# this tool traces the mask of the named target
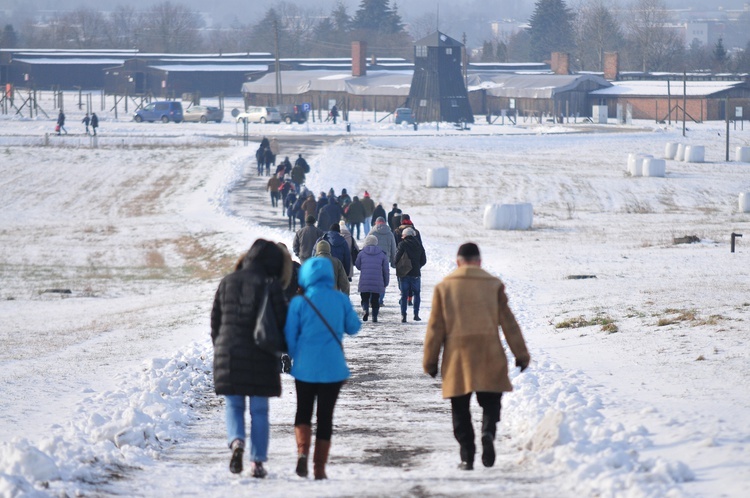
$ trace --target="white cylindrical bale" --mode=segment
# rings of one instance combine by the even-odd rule
[[[448,168],[442,167],[440,168],[429,168],[427,172],[427,179],[426,186],[434,188],[443,188],[448,187],[449,179],[449,172]]]
[[[494,204],[486,205],[483,218],[483,224],[486,229],[499,230],[507,230],[530,229],[533,222],[533,206],[529,203],[522,203],[518,204]]]
[[[677,161],[684,161],[686,145],[682,143],[679,143],[677,149],[674,159]]]
[[[646,154],[640,153],[635,154],[630,154],[628,161],[628,171],[632,177],[639,177],[643,175],[642,171],[643,165],[644,160],[653,157],[653,156]]]
[[[736,147],[735,160],[738,162],[750,162],[750,147]]]
[[[750,213],[750,192],[743,192],[739,194],[739,211],[743,213]]]
[[[520,230],[527,230],[531,228],[533,221],[533,208],[532,204],[528,203],[520,203],[515,205],[516,207],[516,224],[515,229]]]
[[[677,153],[678,145],[680,144],[673,142],[668,142],[665,147],[665,153],[664,155],[665,159],[674,159]]]
[[[685,153],[685,162],[698,163],[704,162],[705,154],[705,147],[698,145],[691,145],[686,148]]]
[[[644,177],[664,177],[666,172],[666,162],[664,159],[650,158],[644,159],[642,171]]]

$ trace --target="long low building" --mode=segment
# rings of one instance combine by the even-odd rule
[[[595,104],[607,105],[611,117],[615,117],[616,109],[632,109],[632,118],[637,119],[650,119],[658,121],[683,120],[683,106],[685,119],[694,121],[725,120],[727,104],[730,110],[730,119],[743,116],[750,116],[750,86],[746,80],[709,80],[697,81],[693,79],[685,81],[676,78],[660,80],[639,80],[617,81],[610,87],[590,92],[592,100]],[[743,109],[741,116],[735,116],[737,107]]]

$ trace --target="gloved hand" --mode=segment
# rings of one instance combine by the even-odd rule
[[[527,360],[523,360],[516,358],[515,363],[516,366],[519,367],[521,372],[523,372],[527,369],[529,365],[529,361]]]
[[[436,366],[432,366],[427,369],[427,373],[433,378],[435,378],[438,372],[438,367]]]

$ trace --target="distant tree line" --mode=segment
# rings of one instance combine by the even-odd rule
[[[201,15],[178,3],[162,2],[144,11],[137,11],[129,5],[119,5],[107,13],[84,8],[56,15],[41,22],[28,22],[18,28],[7,24],[0,32],[0,48],[105,49],[137,49],[142,52],[169,53],[189,53],[276,52],[276,37],[278,33],[278,52],[281,57],[350,57],[352,40],[367,41],[368,51],[382,57],[402,57],[411,60],[413,41],[434,32],[437,21],[435,14],[426,14],[411,21],[407,29],[395,3],[388,0],[361,0],[356,11],[350,13],[341,0],[327,13],[282,0],[278,2],[255,23],[207,27]],[[673,25],[664,0],[631,0],[630,4],[621,8],[609,0],[578,0],[574,9],[568,6],[565,0],[537,0],[528,27],[484,42],[475,59],[485,62],[531,62],[548,60],[553,51],[569,52],[571,70],[603,71],[604,52],[619,52],[621,70],[658,71],[708,70],[719,71],[750,72],[750,42],[744,50],[729,54],[721,39],[713,46],[705,46],[696,40],[686,47],[682,35]],[[739,20],[750,28],[750,11]]]
[[[257,23],[207,27],[200,14],[180,4],[167,1],[155,5],[144,11],[138,11],[128,5],[117,5],[109,14],[81,7],[73,11],[56,15],[42,22],[28,22],[17,30],[11,25],[6,25],[0,38],[0,48],[105,49],[137,49],[142,52],[165,53],[184,53],[207,52],[220,53],[243,52],[276,52],[275,46],[277,31],[280,57],[347,57],[351,55],[351,40],[366,41],[372,50],[384,56],[411,57],[411,38],[406,31],[397,7],[391,6],[389,0],[361,0],[357,11],[350,14],[345,4],[340,0],[329,14],[299,7],[294,3],[279,1]]]
[[[571,69],[581,71],[603,71],[604,52],[619,52],[621,70],[652,72],[657,71],[693,71],[700,70],[750,72],[750,43],[731,57],[720,38],[715,46],[705,46],[695,39],[688,47],[670,16],[664,0],[634,0],[626,8],[619,8],[610,0],[581,0],[573,10],[562,0],[537,0],[528,28],[483,43],[481,60],[485,62],[515,62],[548,60],[552,52],[566,52],[570,54]],[[750,27],[750,13],[745,13],[738,22]]]

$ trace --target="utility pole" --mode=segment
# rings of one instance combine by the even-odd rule
[[[468,78],[467,73],[468,61],[468,55],[466,47],[467,39],[466,33],[464,31],[462,38],[462,69],[464,80],[465,87],[468,89]]]
[[[279,36],[278,19],[274,19],[273,25],[274,29],[275,57],[275,72],[276,80],[275,78],[276,88],[276,105],[281,105],[282,86],[280,69],[279,46]]]
[[[683,80],[683,131],[682,133],[684,138],[686,135],[686,83],[687,79],[686,75],[686,71],[684,71]]]

